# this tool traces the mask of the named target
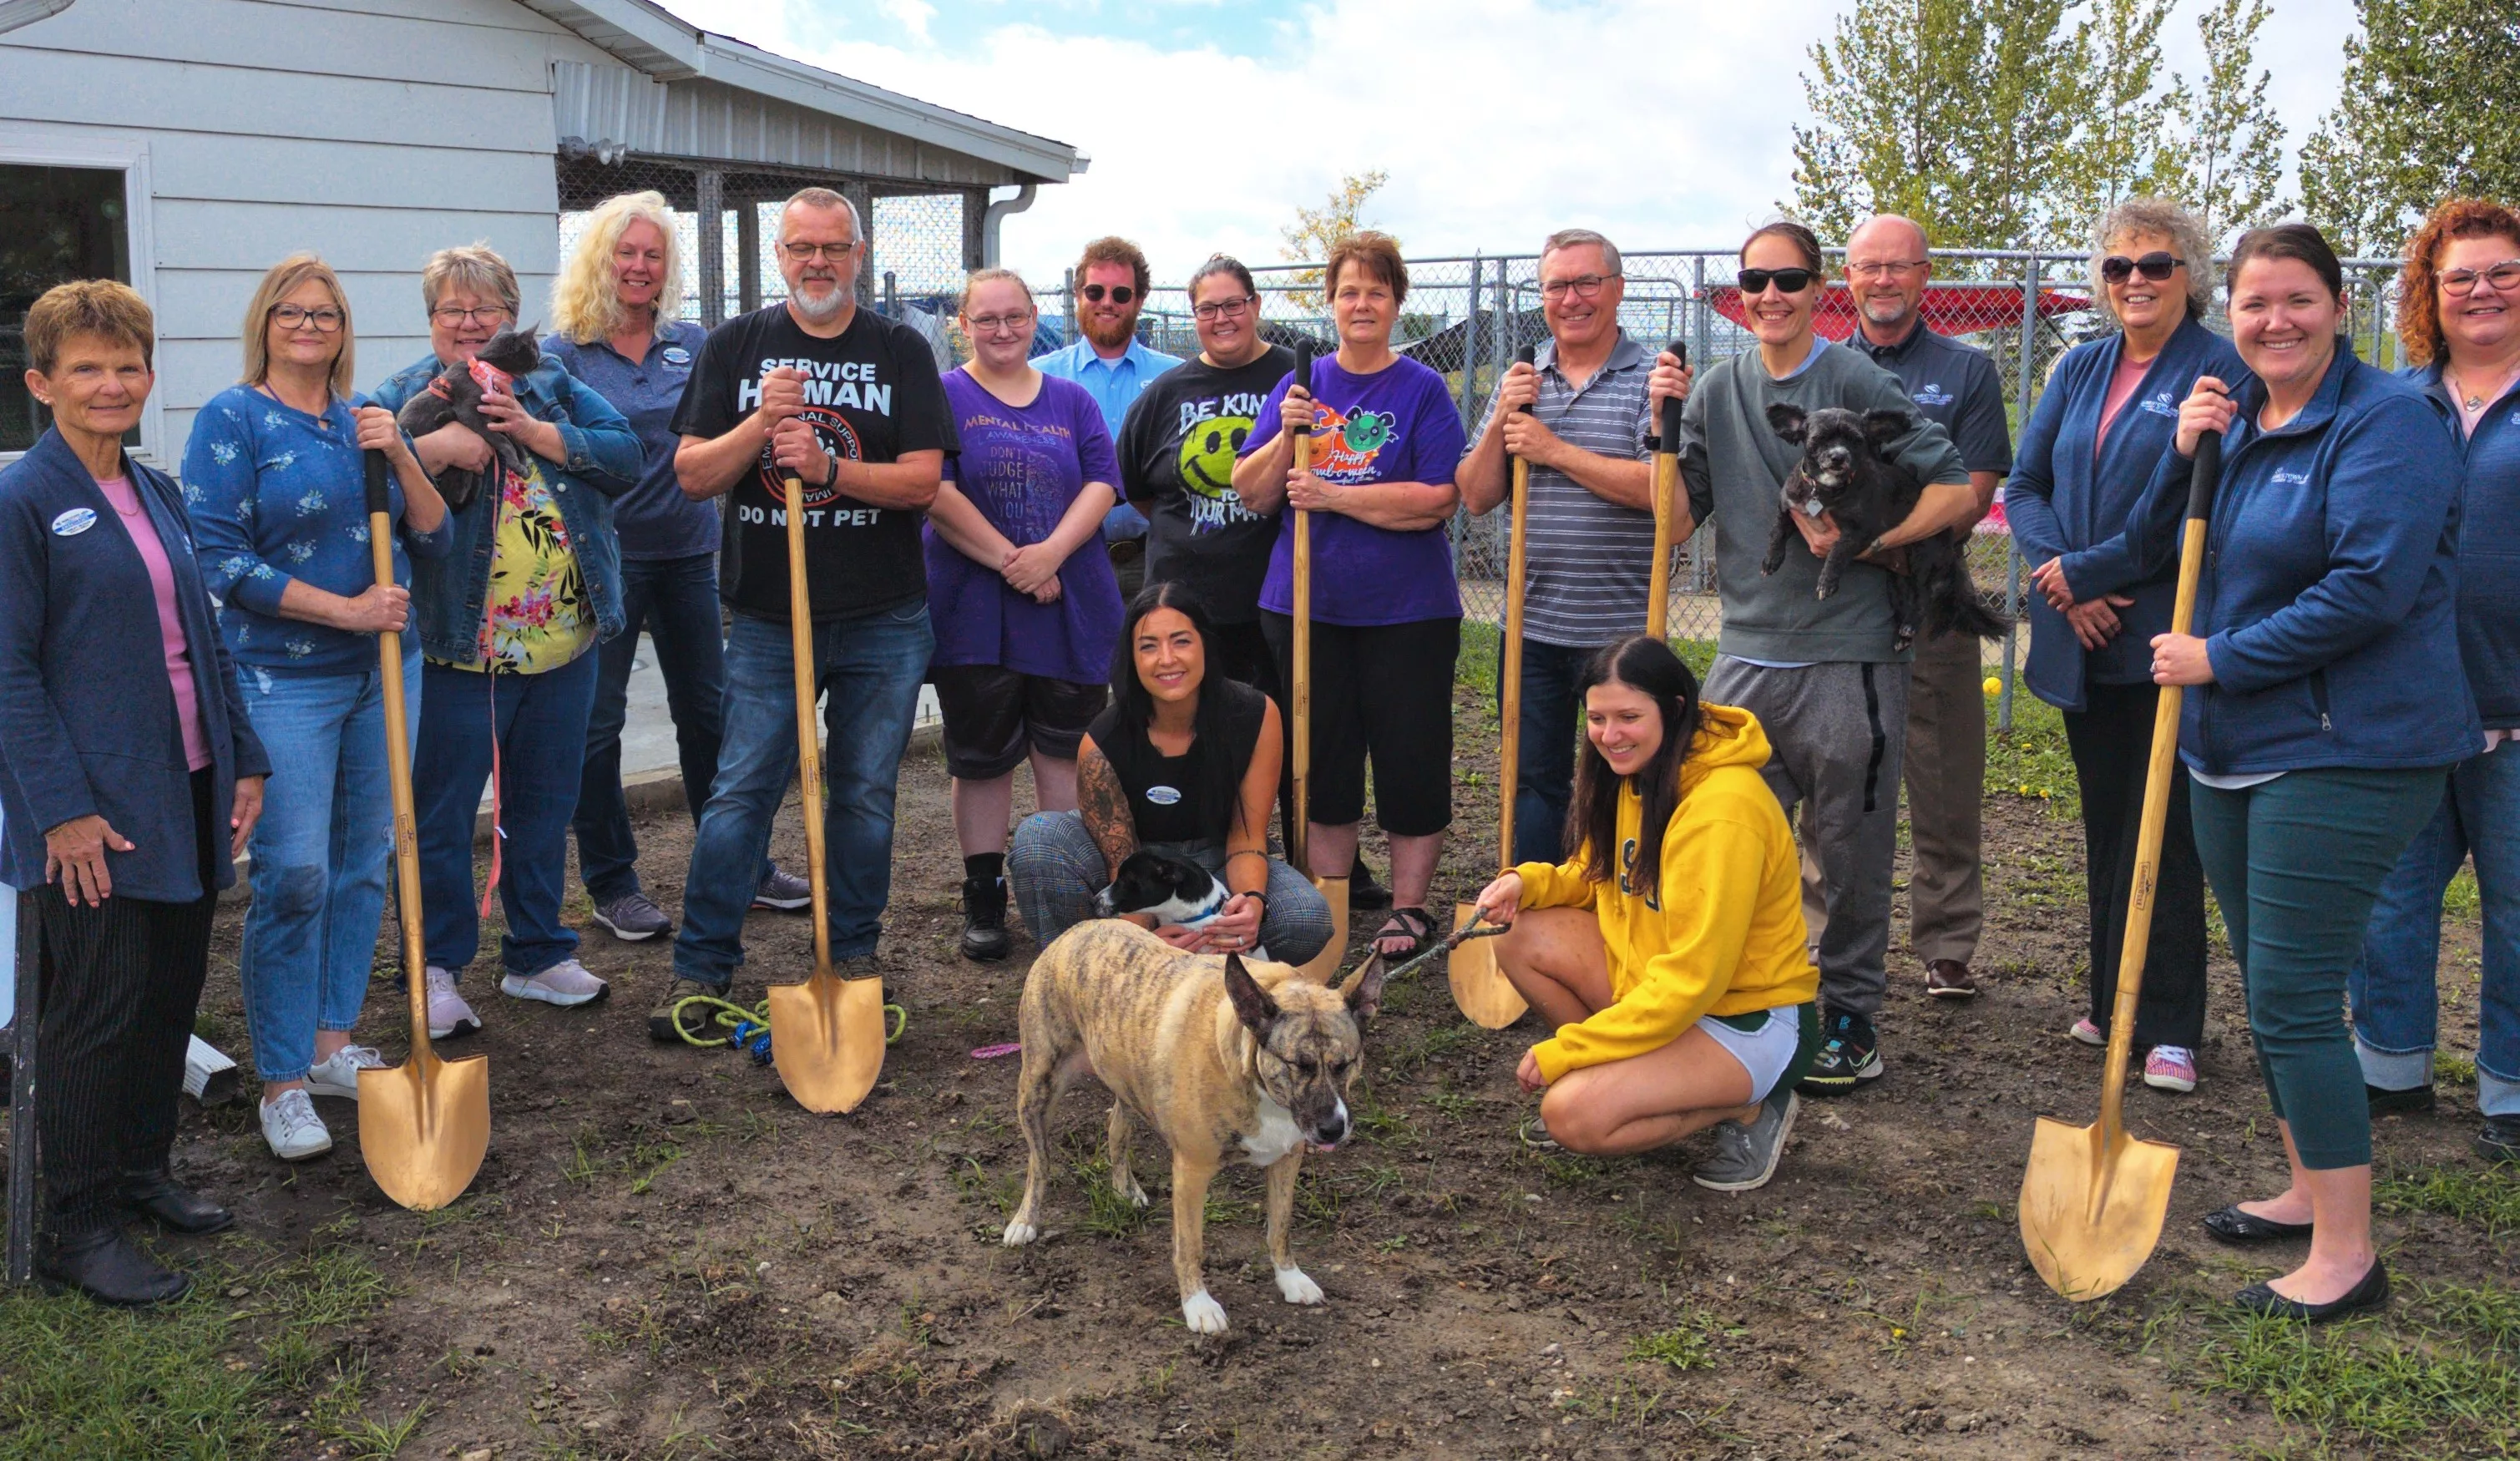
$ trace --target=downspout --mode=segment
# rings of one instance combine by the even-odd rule
[[[1001,257],[1001,225],[1006,216],[1027,210],[1036,199],[1039,185],[1036,181],[1020,184],[1016,194],[1011,199],[991,201],[984,211],[982,223],[982,267],[999,267]],[[64,5],[69,0],[58,0]]]
[[[0,34],[62,13],[70,7],[74,0],[0,0]]]

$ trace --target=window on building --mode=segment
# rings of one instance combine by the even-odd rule
[[[124,172],[118,169],[0,163],[0,453],[22,452],[31,446],[49,423],[49,416],[25,388],[24,316],[36,298],[55,285],[79,278],[132,279]]]

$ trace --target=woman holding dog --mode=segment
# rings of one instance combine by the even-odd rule
[[[2151,681],[2149,641],[2169,627],[2177,565],[2139,572],[2135,514],[2174,435],[2177,406],[2200,375],[2237,385],[2248,372],[2228,340],[2203,326],[2211,289],[2210,243],[2195,217],[2168,202],[2138,197],[2108,210],[2093,229],[2092,287],[2121,330],[2066,352],[2029,419],[2004,500],[2016,544],[2034,569],[2026,682],[2033,692],[2061,711],[2083,805],[2091,967],[2089,1011],[2069,1033],[2088,1045],[2107,1044],[2135,863],[2150,732],[2160,690]],[[2134,1040],[2147,1086],[2193,1091],[2206,1004],[2204,877],[2191,829],[2184,769],[2175,774]]]
[[[506,918],[503,994],[568,1007],[605,996],[608,987],[574,958],[578,936],[561,922],[569,824],[577,801],[597,679],[596,643],[620,632],[622,592],[611,503],[638,484],[644,458],[636,431],[605,399],[547,357],[511,380],[489,375],[479,410],[491,432],[522,448],[523,471],[506,467],[488,440],[458,421],[416,440],[419,461],[434,476],[452,466],[485,473],[481,491],[454,512],[449,555],[416,564],[411,604],[425,660],[423,708],[414,774],[426,929],[428,1022],[433,1040],[477,1031],[479,1021],[456,983],[475,954],[485,897],[476,900],[472,874],[475,817],[486,782],[494,793],[491,880],[500,887]],[[516,322],[518,296],[515,274],[496,252],[480,244],[438,250],[421,274],[432,352],[379,386],[377,403],[397,412],[443,372],[463,369]]]
[[[2306,224],[2287,224],[2244,234],[2228,265],[2228,311],[2239,355],[2255,378],[2236,385],[2200,375],[2180,409],[2175,453],[2160,465],[2145,507],[2147,573],[2174,554],[2197,443],[2208,430],[2226,435],[2192,633],[2152,638],[2154,682],[2188,686],[2182,735],[2196,844],[2245,982],[2252,1037],[2292,1170],[2281,1194],[2220,1209],[2203,1219],[2212,1236],[2237,1245],[2309,1236],[2308,1261],[2236,1296],[2242,1308],[2316,1321],[2386,1306],[2390,1286],[2370,1235],[2370,1120],[2353,1040],[2338,1015],[2379,887],[2441,805],[2448,768],[2476,753],[2483,735],[2461,665],[2454,610],[2461,466],[2452,435],[2416,387],[2357,360],[2339,332],[2347,320],[2341,267],[2322,236]]]
[[[1525,1053],[1516,1076],[1525,1091],[1547,1091],[1524,1139],[1598,1155],[1624,1155],[1672,1144],[1711,1126],[1718,1129],[1718,1154],[1693,1174],[1699,1185],[1726,1192],[1761,1187],[1772,1175],[1796,1113],[1795,1084],[1819,1052],[1818,973],[1807,951],[1796,848],[1779,804],[1759,772],[1771,754],[1761,724],[1746,710],[1702,702],[1694,677],[1665,642],[1639,635],[1598,651],[1578,682],[1586,725],[1565,838],[1579,850],[1565,864],[1523,863],[1498,877],[1479,896],[1480,917],[1513,926],[1498,943],[1498,964],[1555,1034]]]
[[[1312,882],[1267,851],[1267,829],[1280,785],[1283,730],[1278,706],[1259,690],[1209,669],[1215,634],[1197,595],[1179,583],[1159,580],[1136,596],[1121,625],[1111,673],[1111,700],[1079,743],[1076,765],[1081,811],[1037,814],[1017,827],[1009,859],[1009,879],[1027,925],[1042,945],[1094,914],[1095,898],[1133,853],[1150,851],[1194,863],[1223,880],[1231,896],[1217,918],[1198,927],[1159,926],[1151,915],[1127,915],[1186,952],[1245,953],[1262,947],[1274,961],[1300,965],[1316,956],[1334,932],[1327,903]]]
[[[332,1137],[310,1097],[357,1098],[358,1071],[383,1067],[379,1052],[350,1039],[370,982],[393,844],[378,634],[407,628],[412,558],[443,558],[449,542],[448,509],[390,413],[352,394],[355,341],[348,302],[334,272],[314,254],[296,253],[267,271],[245,313],[243,381],[206,401],[194,422],[182,468],[192,533],[249,717],[283,775],[274,780],[250,846],[253,894],[238,954],[241,985],[262,1088],[261,1132],[276,1158],[297,1162],[331,1150]],[[395,584],[377,584],[365,499],[365,453],[386,457]],[[405,639],[404,682],[419,692],[419,642]]]

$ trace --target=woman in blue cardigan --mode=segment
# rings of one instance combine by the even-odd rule
[[[81,281],[48,289],[25,317],[29,387],[55,420],[29,452],[0,472],[0,808],[6,808],[0,880],[29,890],[42,943],[37,1115],[46,1204],[42,1273],[107,1303],[142,1306],[181,1297],[190,1281],[139,1252],[119,1230],[118,1210],[128,1208],[178,1233],[212,1233],[231,1224],[226,1209],[176,1184],[168,1167],[185,1054],[204,975],[215,902],[258,819],[270,764],[248,722],[193,552],[180,489],[122,450],[153,385],[154,319],[138,293],[113,281]]]
[[[2338,1015],[2380,884],[2440,805],[2448,768],[2482,744],[2478,717],[2461,666],[2454,609],[2461,470],[2452,438],[2414,386],[2358,361],[2339,332],[2346,319],[2341,267],[2317,229],[2293,223],[2245,234],[2232,255],[2228,288],[2235,342],[2255,379],[2237,388],[2201,376],[2181,409],[2175,455],[2162,465],[2144,508],[2147,562],[2173,556],[2195,445],[2206,430],[2227,433],[2192,633],[2153,637],[2155,682],[2188,686],[2182,734],[2197,845],[2245,982],[2252,1038],[2293,1172],[2281,1195],[2223,1208],[2204,1219],[2212,1235],[2234,1244],[2309,1235],[2307,1262],[2237,1297],[2245,1308],[2317,1321],[2386,1305],[2389,1280],[2370,1241],[2370,1122],[2353,1040]]]
[[[2202,226],[2182,208],[2152,199],[2134,199],[2108,211],[2094,227],[2093,288],[2122,330],[2064,354],[2025,426],[2004,503],[2018,550],[2035,569],[2026,680],[2031,691],[2061,711],[2083,807],[2090,931],[2090,1010],[2069,1032],[2086,1044],[2104,1047],[2109,1037],[2158,688],[2151,682],[2148,641],[2170,626],[2176,565],[2141,572],[2130,520],[2171,442],[2177,408],[2200,374],[2237,383],[2247,373],[2230,344],[2201,324],[2210,296],[2210,248]],[[2194,1089],[2206,1003],[2204,874],[2196,856],[2181,771],[2165,834],[2134,1040],[2148,1086],[2182,1092]]]

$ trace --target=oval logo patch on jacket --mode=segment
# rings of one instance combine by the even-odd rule
[[[51,530],[56,536],[70,537],[84,533],[94,526],[98,520],[98,515],[91,509],[83,507],[68,509],[56,516],[50,524]]]
[[[1182,799],[1182,793],[1171,785],[1150,785],[1145,793],[1145,798],[1150,803],[1161,806],[1170,806],[1178,804]]]
[[[662,360],[668,365],[678,367],[687,367],[692,363],[693,357],[690,351],[680,346],[667,346],[661,353]]]

